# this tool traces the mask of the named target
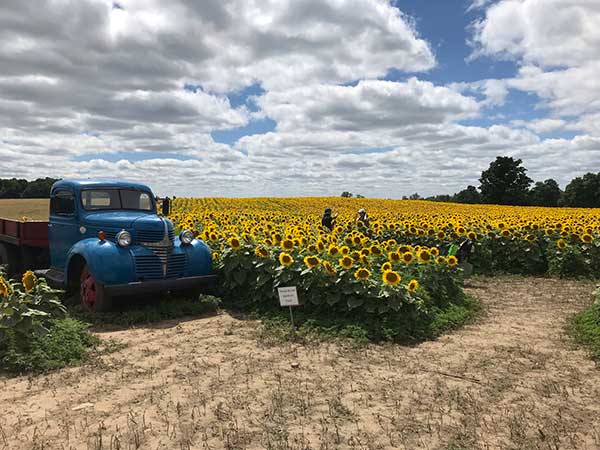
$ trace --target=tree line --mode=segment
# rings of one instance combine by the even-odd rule
[[[9,179],[0,179],[0,198],[8,199],[29,198],[49,198],[51,186],[58,180],[56,179],[45,177],[47,178],[39,178],[33,181],[28,181],[24,179],[19,179],[15,178]]]
[[[522,164],[522,160],[504,156],[498,156],[481,175],[478,188],[472,185],[452,195],[438,195],[426,198],[427,200],[473,204],[491,204],[525,206],[537,206],[554,207],[558,206],[571,207],[583,207],[587,208],[600,207],[600,172],[596,173],[590,172],[574,178],[568,183],[563,192],[554,178],[535,182],[526,175],[527,170]],[[417,193],[404,199],[421,198]]]

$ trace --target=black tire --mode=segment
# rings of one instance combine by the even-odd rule
[[[112,299],[109,294],[107,294],[102,284],[96,281],[88,265],[85,265],[80,274],[80,281],[79,298],[82,305],[86,310],[93,313],[109,311],[112,307]]]

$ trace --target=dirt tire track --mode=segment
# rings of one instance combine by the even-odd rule
[[[226,314],[197,320],[164,322],[160,326],[101,333],[102,338],[116,338],[128,346],[93,363],[40,377],[0,378],[0,449],[258,448],[471,449],[600,449],[600,370],[564,336],[565,320],[590,302],[593,283],[533,278],[499,278],[471,280],[466,290],[485,304],[486,314],[475,324],[412,348],[393,345],[373,345],[357,350],[334,344],[306,347],[294,345],[267,347],[256,341],[256,321],[241,321]]]

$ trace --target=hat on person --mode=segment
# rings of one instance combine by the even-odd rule
[[[365,213],[366,212],[365,209],[362,208],[358,210],[358,213]]]

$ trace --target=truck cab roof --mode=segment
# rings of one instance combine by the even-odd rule
[[[91,179],[81,180],[75,180],[65,179],[56,182],[52,187],[52,192],[60,188],[69,188],[73,190],[77,193],[84,189],[95,188],[109,188],[132,189],[152,192],[150,188],[146,185],[134,182],[110,180]]]

